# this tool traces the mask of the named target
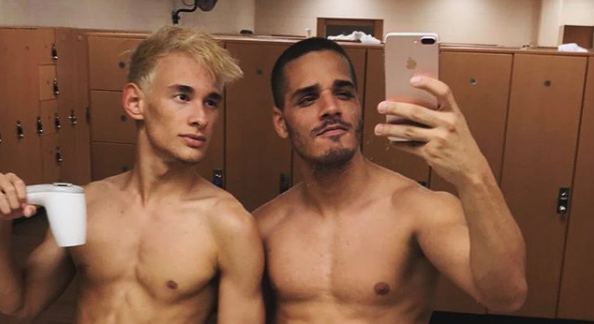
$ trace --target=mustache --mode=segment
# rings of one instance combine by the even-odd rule
[[[319,134],[326,128],[333,125],[339,125],[346,128],[352,128],[352,124],[344,121],[339,117],[334,116],[336,117],[329,117],[325,119],[323,123],[319,126],[312,129],[311,134],[311,135],[315,136]]]

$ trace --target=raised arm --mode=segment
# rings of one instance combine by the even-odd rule
[[[220,278],[218,311],[217,318],[219,324],[245,323],[263,324],[265,319],[261,287],[264,263],[263,248],[254,220],[251,215],[244,210],[237,202],[230,207],[222,207],[223,213],[218,210],[219,216],[217,234],[219,245],[219,258]]]
[[[426,90],[439,100],[439,112],[412,104],[383,102],[378,107],[380,113],[400,116],[428,126],[427,128],[403,125],[378,125],[375,131],[377,135],[403,137],[414,141],[395,144],[398,148],[421,157],[430,165],[435,172],[456,187],[460,201],[446,194],[435,194],[430,207],[435,217],[428,217],[419,230],[419,241],[422,248],[434,264],[452,280],[492,310],[512,311],[521,307],[526,297],[527,289],[525,278],[525,247],[521,233],[507,206],[488,164],[471,134],[448,86],[440,81],[426,77],[411,79],[413,86]]]
[[[11,251],[12,241],[12,220],[23,215],[29,217],[35,214],[35,207],[26,204],[26,188],[23,181],[13,174],[0,174],[0,312],[10,316],[12,321],[16,323],[27,323],[31,321],[64,291],[74,276],[75,268],[66,250],[57,246],[49,230],[42,244],[31,253],[24,269],[17,268]]]

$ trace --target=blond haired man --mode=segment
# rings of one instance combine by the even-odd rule
[[[217,107],[222,98],[223,85],[240,77],[242,72],[228,53],[208,36],[185,28],[164,27],[142,42],[133,54],[128,83],[124,88],[122,101],[126,113],[138,122],[136,162],[132,171],[89,184],[85,187],[88,215],[88,240],[86,245],[67,249],[59,248],[50,234],[32,254],[23,277],[10,261],[11,220],[22,215],[29,216],[35,213],[35,208],[26,202],[25,185],[15,174],[0,175],[0,311],[10,315],[18,323],[30,322],[62,293],[77,271],[80,277],[76,320],[78,324],[99,323],[206,323],[218,300],[218,323],[264,323],[264,313],[260,287],[263,265],[262,245],[252,218],[233,197],[201,178],[195,171],[195,165],[203,159],[218,115]]]

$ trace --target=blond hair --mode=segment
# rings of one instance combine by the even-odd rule
[[[128,81],[136,84],[146,91],[150,88],[158,60],[172,53],[181,53],[191,56],[205,67],[209,75],[217,84],[222,86],[241,78],[243,74],[235,59],[230,56],[229,52],[219,45],[219,43],[207,34],[195,31],[189,27],[166,26],[161,28],[140,43],[132,55],[128,77]]]

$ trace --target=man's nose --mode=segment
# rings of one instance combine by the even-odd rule
[[[190,124],[199,128],[199,129],[203,129],[207,126],[210,121],[208,114],[206,113],[206,109],[202,104],[198,104],[192,110],[192,114],[190,117]]]
[[[331,93],[326,93],[321,96],[321,107],[320,118],[326,118],[330,116],[336,116],[334,115],[342,116],[342,111],[338,99]]]

